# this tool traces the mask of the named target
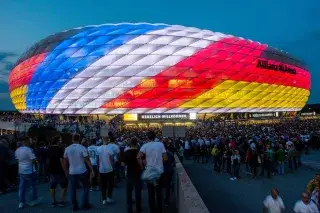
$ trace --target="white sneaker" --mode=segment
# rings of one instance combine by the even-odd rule
[[[18,209],[19,208],[20,209],[24,208],[24,203],[19,203]]]
[[[231,180],[235,180],[232,176],[230,179]]]
[[[110,203],[108,204],[113,203],[114,203],[114,200],[110,199],[112,198],[107,198],[107,203]]]
[[[105,200],[103,200],[102,203],[104,205],[108,202]]]

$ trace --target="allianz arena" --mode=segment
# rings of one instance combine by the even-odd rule
[[[137,24],[121,23],[77,28],[52,35],[38,42],[19,58],[9,76],[9,87],[11,99],[17,110],[28,113],[67,114],[113,114],[136,113],[216,113],[239,112],[299,111],[307,102],[311,86],[310,74],[303,63],[284,52],[260,43],[230,35],[187,27],[174,25],[138,23]]]

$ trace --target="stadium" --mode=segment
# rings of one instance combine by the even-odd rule
[[[165,118],[192,119],[196,114],[237,113],[268,113],[300,111],[306,104],[310,93],[311,77],[304,63],[282,51],[261,43],[212,31],[175,25],[139,23],[123,23],[119,24],[109,24],[72,29],[52,35],[35,44],[19,58],[9,76],[9,88],[12,101],[16,109],[23,113],[82,115],[103,115],[125,114],[128,120]]]

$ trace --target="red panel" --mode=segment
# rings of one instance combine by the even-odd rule
[[[43,53],[38,55],[37,55],[30,58],[22,62],[14,68],[11,72],[9,76],[9,90],[11,91],[16,88],[29,84],[29,83],[34,72],[42,61],[43,61],[47,54],[48,53]]]
[[[160,107],[171,108],[178,107],[187,101],[192,99],[213,88],[224,80],[244,81],[262,83],[275,84],[305,88],[310,90],[310,74],[305,70],[295,67],[297,74],[293,75],[264,69],[256,68],[258,59],[263,51],[267,48],[267,45],[262,45],[256,42],[252,42],[247,40],[231,37],[213,43],[206,48],[183,60],[171,67],[148,79],[155,82],[153,89],[145,90],[142,93],[143,83],[139,85],[101,107],[112,107],[120,102],[128,102],[124,107],[133,108],[139,107],[148,108],[155,108]],[[139,94],[140,91],[141,95],[136,97],[131,95],[134,94]],[[268,60],[271,63],[279,63],[277,62]],[[127,99],[133,97],[137,100]],[[167,99],[173,99],[170,101]]]

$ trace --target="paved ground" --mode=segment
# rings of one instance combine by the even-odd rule
[[[311,149],[310,154],[307,155],[303,155],[302,158],[302,163],[306,166],[315,170],[319,170],[320,172],[320,151],[316,151],[312,150]]]
[[[43,201],[40,205],[33,207],[27,207],[23,209],[17,209],[17,193],[13,192],[5,195],[0,196],[0,212],[3,213],[57,213],[57,212],[61,213],[72,212],[71,205],[61,208],[57,207],[52,209],[50,204],[51,204],[49,192],[48,184],[41,184],[38,188],[38,193],[43,197]],[[94,206],[93,210],[85,211],[77,211],[80,213],[84,212],[97,213],[107,212],[118,213],[126,213],[126,206],[125,189],[123,184],[114,190],[113,197],[116,203],[108,205],[101,205],[101,195],[99,191],[90,192],[90,201]],[[148,212],[147,199],[147,190],[143,190],[143,207],[145,210],[145,212]],[[81,201],[82,192],[79,190],[78,197],[78,201]]]
[[[285,212],[287,213],[291,212],[295,202],[300,198],[301,193],[310,179],[314,176],[315,172],[306,167],[301,167],[294,173],[288,173],[282,176],[275,176],[270,179],[264,178],[253,180],[251,176],[245,176],[243,173],[241,179],[237,181],[231,181],[227,175],[218,173],[213,173],[212,168],[212,164],[205,165],[201,164],[195,164],[191,161],[185,161],[185,168],[195,186],[210,212],[215,213],[254,213],[261,212],[262,208],[262,203],[264,199],[269,193],[271,188],[275,187],[279,189],[282,198],[287,208]]]

